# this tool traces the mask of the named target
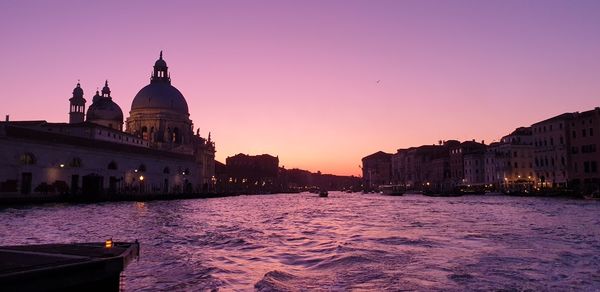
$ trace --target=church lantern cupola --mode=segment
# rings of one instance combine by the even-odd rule
[[[84,94],[79,82],[78,82],[76,86],[73,91],[72,96],[69,100],[70,102],[69,123],[73,124],[74,123],[80,123],[84,122],[85,112],[85,105],[86,101],[83,97]]]
[[[154,67],[154,71],[151,78],[151,83],[165,83],[170,84],[171,82],[170,77],[168,71],[168,67],[165,61],[164,61],[162,52],[161,50],[159,58],[155,63]]]
[[[102,90],[102,97],[108,98],[112,97],[110,95],[111,92],[109,87],[108,86],[108,82],[106,79],[105,84]]]

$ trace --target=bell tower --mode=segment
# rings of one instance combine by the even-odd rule
[[[78,82],[75,88],[74,88],[72,97],[69,99],[70,103],[69,122],[70,124],[76,123],[80,123],[84,122],[85,110],[85,105],[86,101],[83,97],[84,94],[79,82]]]

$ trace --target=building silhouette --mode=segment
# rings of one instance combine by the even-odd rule
[[[213,190],[215,163],[214,159],[215,145],[209,136],[204,138],[194,131],[186,100],[179,90],[172,85],[167,65],[161,53],[159,59],[155,62],[150,84],[142,88],[133,100],[125,131],[123,132],[124,116],[120,106],[113,101],[112,92],[106,79],[102,91],[96,91],[86,113],[83,87],[78,82],[69,101],[69,123],[52,123],[44,121],[10,121],[0,122],[0,195],[31,194],[51,195],[68,194],[85,196],[97,194],[142,193],[180,193],[205,192]]]
[[[478,190],[496,190],[500,189],[510,192],[523,192],[544,191],[544,189],[566,190],[584,193],[589,193],[600,190],[600,107],[587,111],[561,114],[533,124],[529,127],[519,127],[509,134],[488,145],[482,142],[468,141],[460,142],[453,140],[444,142],[440,141],[439,145],[426,145],[401,149],[391,156],[381,151],[362,158],[364,188],[368,190],[390,183],[402,186],[408,189],[436,191],[451,191],[457,188],[476,186]],[[388,181],[386,168],[391,163],[391,177]]]

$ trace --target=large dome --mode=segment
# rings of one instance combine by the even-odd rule
[[[131,108],[132,111],[142,109],[164,109],[174,111],[183,114],[189,114],[188,105],[183,95],[179,90],[168,83],[164,82],[158,82],[147,85],[138,92],[133,100]]]

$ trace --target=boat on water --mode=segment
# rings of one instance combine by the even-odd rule
[[[589,200],[600,200],[600,192],[596,191],[586,195],[583,195],[584,199]]]
[[[405,191],[405,187],[401,185],[383,185],[379,186],[380,193],[384,194],[385,195],[399,196],[403,195]]]
[[[0,246],[0,286],[3,291],[121,291],[121,273],[132,260],[138,258],[140,245],[137,241],[133,242],[115,242],[111,239],[102,242],[59,244],[49,244],[10,246]]]
[[[319,193],[319,197],[328,197],[328,191],[324,190],[321,190]]]

